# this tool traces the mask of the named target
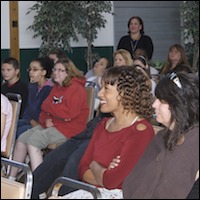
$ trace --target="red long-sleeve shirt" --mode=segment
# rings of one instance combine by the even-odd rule
[[[86,128],[86,126],[89,110],[87,103],[87,99],[85,87],[85,79],[79,80],[81,79],[73,78],[70,85],[66,87],[62,86],[62,87],[57,84],[55,84],[51,92],[47,98],[46,98],[41,107],[41,112],[39,118],[39,122],[45,129],[46,127],[45,123],[47,119],[52,119],[55,128],[68,138],[74,136],[79,133]]]
[[[122,184],[125,178],[133,168],[141,156],[144,152],[147,146],[153,137],[154,135],[154,131],[151,124],[146,120],[137,121],[136,123],[131,126],[115,132],[108,132],[105,128],[108,118],[104,118],[99,124],[96,128],[89,144],[80,162],[79,167],[79,175],[82,180],[84,174],[89,168],[90,163],[94,160],[107,169],[112,159],[119,155],[121,160],[118,166],[113,169],[106,170],[103,175],[103,184],[105,188],[109,189],[122,188]],[[138,123],[142,123],[146,125],[146,129],[142,131],[137,130],[136,127]]]

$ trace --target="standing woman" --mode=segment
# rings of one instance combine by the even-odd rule
[[[144,24],[142,19],[138,16],[134,16],[130,18],[128,22],[128,35],[122,37],[119,42],[118,45],[117,49],[125,49],[129,51],[133,59],[133,56],[135,52],[135,50],[139,48],[145,50],[148,56],[148,60],[151,60],[153,53],[154,48],[153,45],[152,39],[148,36],[144,34]]]
[[[80,132],[85,129],[87,121],[89,111],[87,103],[87,99],[85,87],[86,80],[82,72],[77,69],[73,62],[69,59],[63,59],[57,61],[53,69],[53,76],[54,84],[53,88],[48,96],[43,103],[41,107],[41,112],[39,118],[39,125],[32,128],[21,134],[16,143],[15,148],[13,160],[24,162],[26,157],[27,153],[29,154],[32,171],[33,171],[42,163],[43,159],[42,149],[46,148],[49,144],[56,143],[63,143],[67,140],[76,135]],[[11,168],[11,177],[16,177],[17,172],[17,168]]]
[[[164,130],[159,131],[150,144],[142,157],[127,177],[123,185],[123,195],[124,199],[186,199],[197,178],[199,167],[199,77],[192,73],[179,72],[166,75],[165,77],[158,82],[155,92],[156,99],[153,104],[155,111],[157,121],[165,126]]]

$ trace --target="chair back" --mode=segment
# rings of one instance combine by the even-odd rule
[[[48,199],[59,199],[61,198],[65,199],[65,195],[63,196],[59,196],[59,191],[61,187],[61,186],[66,187],[70,187],[76,189],[81,189],[87,191],[91,193],[94,199],[101,199],[101,194],[98,188],[98,187],[95,186],[84,182],[73,179],[67,177],[61,176],[62,177],[58,177],[53,183],[49,189],[49,190],[47,195]]]
[[[29,165],[5,158],[1,158],[1,164],[12,167],[16,167],[22,170],[22,172],[25,174],[25,178],[22,182],[21,180],[20,182],[8,179],[8,177],[1,177],[1,199],[31,199],[32,188],[33,182],[33,176],[30,168]]]
[[[85,87],[87,96],[87,102],[89,109],[89,114],[87,122],[88,122],[92,119],[94,118],[94,111],[95,95],[95,88],[92,86],[87,86]]]

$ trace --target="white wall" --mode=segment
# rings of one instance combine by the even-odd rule
[[[26,30],[28,26],[32,24],[33,22],[33,18],[34,14],[32,11],[30,14],[26,15],[26,13],[31,6],[36,3],[34,2],[36,1],[19,1],[18,8],[19,6],[19,23],[18,21],[19,27],[19,47],[27,49],[32,48],[39,48],[41,42],[40,38],[36,38],[34,39],[31,37],[35,34],[29,30]],[[94,41],[94,46],[113,46],[114,44],[114,40],[113,15],[105,13],[105,18],[107,21],[105,28],[100,29],[98,32],[98,38]],[[9,1],[1,1],[1,49],[9,49],[10,47],[10,38],[9,31],[10,33],[9,20]],[[77,43],[71,42],[71,46],[74,47],[82,47],[86,46],[86,40],[81,37],[79,37],[79,42]]]

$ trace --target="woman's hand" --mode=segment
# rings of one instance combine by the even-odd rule
[[[118,166],[120,162],[120,156],[117,156],[117,157],[113,159],[111,163],[109,165],[108,169],[112,169]]]

